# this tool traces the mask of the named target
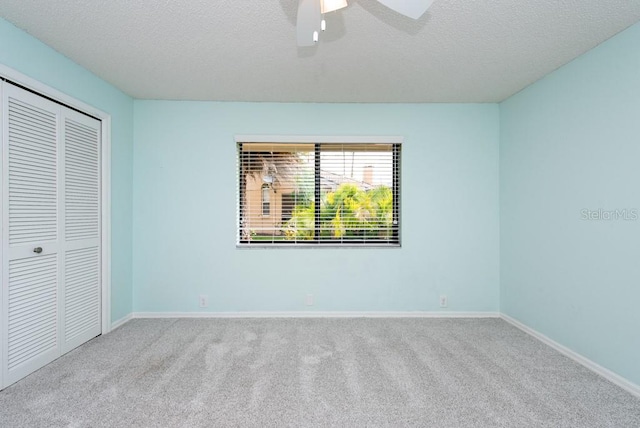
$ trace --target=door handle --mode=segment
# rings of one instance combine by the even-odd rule
[[[43,250],[42,247],[37,247],[35,248],[34,248],[33,252],[38,254],[42,253]]]

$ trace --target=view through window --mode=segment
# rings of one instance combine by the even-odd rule
[[[400,144],[374,143],[343,144],[329,143],[247,143],[238,143],[238,210],[239,214],[238,241],[240,245],[314,244],[396,246],[400,244],[399,228],[400,200]]]

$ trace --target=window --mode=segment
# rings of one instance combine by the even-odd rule
[[[270,216],[270,189],[269,184],[263,184],[262,187],[262,216],[266,217]]]
[[[337,143],[253,142],[249,141],[238,142],[238,242],[239,246],[306,245],[367,246],[400,246],[400,161],[401,147],[400,143]]]

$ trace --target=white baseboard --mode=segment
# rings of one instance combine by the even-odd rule
[[[339,312],[341,311],[329,312],[311,311],[303,312],[286,311],[284,312],[137,312],[133,313],[133,318],[500,318],[499,312],[455,312],[451,311],[433,312],[421,312],[417,311],[403,312],[388,312],[384,311],[376,312]]]
[[[134,318],[133,313],[129,313],[129,314],[123,317],[116,321],[112,322],[110,331],[112,331],[120,327],[129,321]]]
[[[505,314],[501,314],[501,318],[524,332],[534,337],[547,345],[580,364],[637,397],[640,398],[640,386],[611,371],[603,367],[589,359],[566,347],[551,339],[545,335],[529,327],[517,320]]]

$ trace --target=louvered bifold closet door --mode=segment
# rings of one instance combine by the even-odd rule
[[[101,158],[101,125],[100,121],[15,86],[0,81],[2,115],[2,281],[0,330],[2,378],[0,388],[9,385],[101,333]]]
[[[63,352],[67,352],[101,333],[100,214],[100,122],[77,112],[66,109],[63,111],[64,171],[64,243],[63,338]]]
[[[3,250],[2,322],[3,368],[4,384],[11,384],[59,356],[59,307],[58,303],[60,278],[59,147],[60,110],[57,104],[8,84],[2,85],[3,154],[2,170]]]

